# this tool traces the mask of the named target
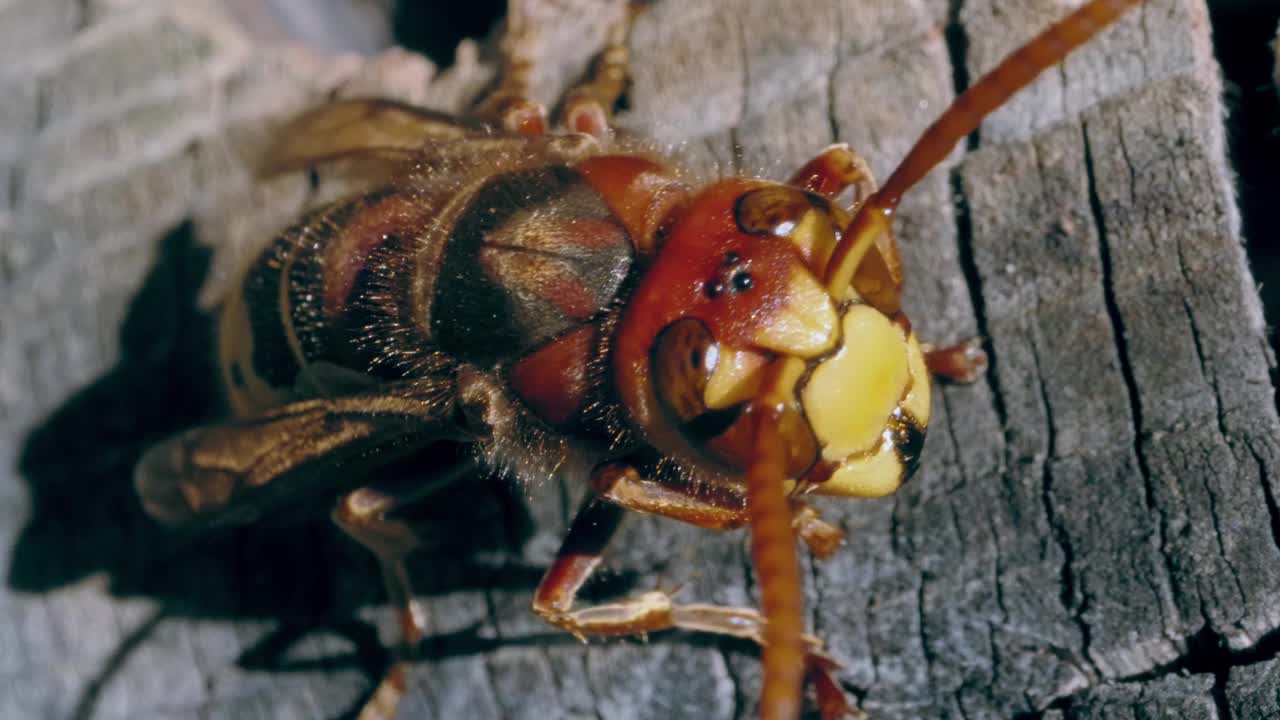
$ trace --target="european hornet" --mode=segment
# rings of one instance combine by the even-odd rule
[[[218,360],[235,419],[185,432],[146,453],[136,471],[136,488],[149,514],[171,526],[242,521],[310,492],[345,490],[332,515],[338,526],[378,557],[403,628],[402,649],[406,654],[422,636],[422,620],[403,561],[417,543],[413,528],[395,514],[431,492],[438,482],[383,482],[351,489],[386,466],[442,443],[469,446],[482,466],[535,485],[558,473],[586,478],[592,490],[531,602],[535,614],[583,639],[681,628],[751,639],[762,645],[764,717],[796,718],[808,676],[824,719],[854,713],[832,673],[838,665],[804,629],[796,534],[820,557],[832,553],[843,538],[803,500],[809,494],[872,498],[893,492],[912,474],[929,420],[931,372],[965,382],[982,372],[986,359],[975,342],[936,348],[918,341],[900,307],[901,270],[890,223],[900,199],[992,110],[1139,0],[1092,0],[1024,46],[966,91],[922,137],[879,191],[864,160],[843,144],[827,148],[784,183],[734,176],[694,189],[675,165],[610,129],[610,111],[624,89],[627,22],[618,24],[590,80],[567,95],[562,134],[549,134],[544,109],[527,98],[531,33],[518,1],[511,2],[500,83],[472,118],[460,121],[383,99],[338,102],[300,117],[285,130],[265,169],[276,174],[341,160],[383,169],[385,179],[371,190],[316,210],[280,235],[250,267],[220,312]],[[719,530],[749,525],[762,610],[679,603],[658,591],[582,609],[574,600],[628,508]],[[405,685],[404,658],[390,668],[362,715],[392,717]],[[846,210],[834,200],[852,186],[856,203]],[[469,474],[436,466],[438,481]]]

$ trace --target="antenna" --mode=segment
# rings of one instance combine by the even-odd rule
[[[915,185],[940,163],[958,142],[976,129],[984,118],[1046,70],[1062,61],[1069,52],[1089,40],[1142,0],[1092,0],[1015,51],[958,97],[944,113],[925,131],[882,188],[866,202],[845,231],[828,264],[825,281],[828,291],[841,297],[863,258],[880,234],[889,230],[896,209],[904,193]]]

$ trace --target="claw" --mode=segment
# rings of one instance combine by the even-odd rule
[[[824,720],[838,720],[842,718],[852,718],[866,720],[866,714],[849,702],[846,693],[834,676],[833,671],[840,666],[828,667],[821,665],[811,656],[807,673],[809,683],[814,687],[820,717]]]
[[[939,347],[928,344],[922,344],[922,349],[925,355],[926,364],[931,373],[952,382],[963,384],[972,384],[984,375],[989,365],[989,358],[983,347],[984,338],[975,336],[963,342],[947,346]]]

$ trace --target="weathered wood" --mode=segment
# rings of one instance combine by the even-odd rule
[[[1143,683],[1125,684],[1105,683],[1078,694],[1071,708],[1064,711],[1054,710],[1045,714],[1045,720],[1106,720],[1137,717],[1174,718],[1189,720],[1216,720],[1222,716],[1212,697],[1212,677],[1203,675],[1190,677],[1174,675]],[[1256,717],[1247,714],[1242,717]]]
[[[885,501],[829,503],[823,508],[849,532],[850,542],[832,561],[812,564],[808,593],[813,625],[848,666],[841,675],[876,718],[1015,716],[1098,718],[1143,713],[1184,717],[1268,717],[1275,713],[1275,632],[1280,623],[1274,363],[1241,242],[1224,142],[1217,73],[1203,0],[1152,0],[983,125],[978,143],[906,198],[899,233],[909,277],[909,312],[923,335],[948,341],[977,333],[989,338],[993,372],[975,387],[942,387],[922,469],[906,489]],[[0,538],[11,550],[0,605],[0,715],[7,717],[330,717],[356,706],[383,657],[368,624],[394,637],[371,560],[324,525],[289,520],[202,539],[172,539],[141,518],[128,488],[129,467],[145,445],[208,411],[206,310],[246,249],[292,218],[316,193],[302,177],[256,184],[246,167],[280,120],[330,94],[386,94],[456,112],[492,78],[492,67],[472,43],[444,73],[410,54],[328,57],[288,46],[260,26],[251,34],[216,0],[106,2],[0,0],[0,217]],[[633,30],[633,80],[623,125],[686,157],[695,176],[744,171],[779,178],[830,142],[849,141],[883,177],[966,78],[973,78],[1064,11],[1055,0],[857,2],[737,0],[725,3],[656,2]],[[448,496],[428,522],[442,540],[414,563],[434,633],[414,674],[404,717],[751,718],[759,666],[749,648],[681,635],[584,645],[544,627],[526,611],[530,589],[554,551],[579,488],[516,489],[483,483]],[[614,590],[683,585],[682,597],[739,605],[753,600],[745,540],[636,516],[613,546]],[[617,7],[578,0],[547,5],[539,93],[549,101],[581,72]]]

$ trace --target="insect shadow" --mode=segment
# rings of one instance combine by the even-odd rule
[[[407,1],[398,2],[390,19],[393,34],[398,45],[420,52],[442,67],[448,66],[452,61],[459,43],[464,38],[484,38],[502,18],[506,4],[503,0],[478,0],[470,3],[430,3]]]
[[[280,627],[244,653],[239,662],[244,669],[308,670],[282,661],[291,646],[313,631],[328,631],[348,639],[356,649],[349,657],[322,660],[325,668],[361,667],[376,681],[389,659],[373,627],[354,618],[358,607],[382,602],[380,573],[372,556],[338,533],[327,519],[333,497],[299,498],[295,507],[264,522],[181,537],[155,524],[142,510],[130,482],[134,465],[145,448],[168,435],[216,418],[221,409],[213,365],[213,318],[198,307],[196,297],[210,267],[211,251],[196,240],[192,223],[178,225],[161,240],[156,261],[130,305],[119,335],[120,356],[116,366],[67,401],[27,435],[17,468],[29,486],[32,514],[12,550],[8,585],[23,593],[53,591],[93,574],[106,574],[112,595],[158,599],[159,611],[125,639],[82,693],[74,717],[89,717],[99,694],[149,632],[164,618],[274,619]],[[513,553],[532,535],[532,522],[519,490],[493,479],[477,478],[443,490],[414,512],[413,523],[430,544],[412,558],[421,595],[441,595],[464,589],[532,589],[543,570],[492,558]],[[484,653],[496,642],[465,631],[426,640],[423,654],[432,657]],[[503,644],[573,639],[550,632],[546,638],[505,638]]]

